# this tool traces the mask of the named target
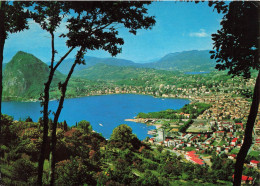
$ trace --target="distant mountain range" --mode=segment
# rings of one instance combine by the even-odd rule
[[[123,59],[112,58],[108,58],[86,57],[85,58],[86,65],[80,65],[76,67],[75,72],[81,71],[82,70],[93,66],[99,64],[103,64],[115,66],[126,67],[148,68],[152,68],[161,70],[178,71],[188,72],[197,71],[209,71],[214,70],[215,65],[215,61],[210,58],[209,50],[204,50],[200,51],[196,50],[191,50],[193,51],[188,51],[172,53],[168,54],[155,62],[145,63],[136,63],[132,61]],[[64,74],[68,73],[71,66],[75,59],[66,59],[61,65],[58,70]]]
[[[86,65],[77,65],[74,71],[75,72],[91,67],[98,64],[103,64],[115,66],[128,67],[130,66],[135,67],[141,67],[141,64],[135,63],[132,61],[123,59],[113,58],[102,58],[92,57],[86,56],[85,59]],[[70,68],[74,62],[75,59],[70,58],[63,61],[63,62],[59,67],[58,69],[61,73],[66,74],[69,72]]]
[[[187,72],[196,71],[209,71],[214,69],[215,65],[215,61],[211,59],[210,58],[209,50],[197,51],[199,50],[191,50],[193,51],[188,51],[172,53],[168,54],[156,62],[144,64],[145,68],[152,68],[164,70],[167,70],[176,71],[174,70]]]
[[[211,71],[215,67],[215,62],[209,58],[209,51],[188,51],[186,52],[172,53],[167,55],[155,62],[142,64],[123,59],[111,58],[107,58],[85,57],[86,65],[81,65],[77,66],[74,72],[74,77],[82,79],[109,81],[131,80],[132,78],[153,77],[159,74],[171,74],[175,71],[187,72],[202,71]],[[49,72],[48,65],[31,54],[23,52],[18,52],[12,59],[10,62],[4,65],[3,96],[5,100],[16,100],[34,98],[43,92],[44,84],[47,80]],[[65,75],[69,70],[74,60],[72,59],[66,59],[61,65],[55,75],[52,85],[56,86],[58,82],[64,80]]]

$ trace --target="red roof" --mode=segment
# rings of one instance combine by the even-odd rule
[[[200,157],[194,153],[197,153],[194,151],[190,151],[186,153],[188,157],[189,155],[190,159],[190,160],[197,164],[202,165],[204,164],[202,159],[197,158]]]
[[[248,181],[246,180],[251,181],[253,180],[253,178],[248,176],[242,175],[242,176],[241,180],[244,181]],[[232,177],[234,178],[234,174]]]
[[[231,141],[234,142],[235,142],[239,139],[237,138],[235,138]]]
[[[256,164],[260,163],[260,162],[255,160],[251,160],[250,162]]]

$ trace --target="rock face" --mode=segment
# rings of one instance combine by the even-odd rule
[[[3,96],[5,100],[16,97],[19,101],[19,98],[32,98],[38,94],[40,98],[40,94],[43,90],[44,84],[47,80],[49,69],[47,65],[37,58],[31,54],[26,53],[20,51],[14,56],[10,62],[6,64],[3,76]]]

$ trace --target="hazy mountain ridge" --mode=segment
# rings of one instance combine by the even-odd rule
[[[210,71],[214,66],[214,62],[208,59],[209,55],[208,51],[190,51],[186,52],[181,52],[169,54],[165,56],[156,62],[143,64],[139,64],[129,60],[113,58],[107,58],[85,57],[86,61],[86,65],[78,65],[74,72],[74,77],[82,80],[76,80],[72,79],[70,83],[74,87],[72,92],[79,87],[85,85],[88,80],[95,81],[91,83],[98,83],[97,81],[113,82],[124,81],[124,80],[131,81],[134,79],[142,82],[143,79],[152,79],[162,75],[167,76],[171,76],[175,73],[193,71]],[[31,54],[23,52],[18,52],[12,59],[10,62],[5,65],[3,84],[3,96],[4,100],[21,100],[36,99],[43,92],[44,84],[47,80],[49,72],[48,65]],[[65,76],[58,71],[57,72],[53,81],[51,90],[56,98],[58,95],[58,91],[56,91],[58,82],[63,81]],[[73,59],[66,59],[57,70],[59,70],[66,74],[69,70],[73,62]]]
[[[94,66],[98,64],[103,64],[115,66],[126,67],[148,68],[152,68],[161,70],[180,71],[186,72],[197,71],[210,71],[214,69],[215,65],[215,61],[210,58],[209,50],[204,50],[200,51],[196,50],[191,51],[177,52],[168,54],[163,57],[157,61],[148,63],[136,63],[132,61],[123,59],[113,58],[102,58],[92,57],[86,56],[85,59],[86,65],[79,65],[75,68],[75,72],[78,72],[84,69]],[[68,73],[70,68],[74,61],[75,60],[71,58],[64,61],[60,66],[58,70],[64,74]]]
[[[85,65],[77,65],[75,68],[74,72],[78,72],[79,71],[93,66],[99,64],[104,64],[116,66],[126,66],[141,67],[141,64],[135,63],[132,61],[124,59],[112,58],[100,58],[87,56],[83,59],[85,59]],[[68,73],[75,59],[71,58],[70,59],[66,59],[63,63],[62,62],[58,69],[61,73],[66,74]]]
[[[157,70],[155,69],[145,68],[141,68],[130,66],[117,66],[105,64],[96,64],[96,65],[83,69],[79,71],[75,72],[75,76],[82,78],[85,78],[91,80],[112,81],[116,81],[129,79],[133,79],[133,78],[137,79],[141,79],[147,76],[155,76],[159,74],[165,74],[165,75],[169,74],[173,75],[174,73],[175,72]]]
[[[145,64],[145,67],[150,68],[152,68],[164,70],[172,70],[172,71],[176,70],[188,72],[193,71],[208,71],[213,70],[216,64],[214,60],[210,59],[210,57],[209,50],[204,50],[200,51],[196,50],[191,50],[193,51],[187,51],[172,53],[168,54],[160,59],[159,61],[152,63]]]

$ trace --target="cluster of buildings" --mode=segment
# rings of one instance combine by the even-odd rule
[[[244,125],[241,123],[236,123],[231,120],[227,121],[207,121],[213,129],[213,131],[205,133],[173,133],[167,132],[162,128],[158,128],[156,137],[148,139],[150,144],[157,145],[162,145],[171,148],[176,151],[183,154],[186,159],[196,164],[203,165],[204,163],[202,159],[200,159],[198,154],[211,154],[213,151],[217,154],[226,154],[230,160],[236,160],[236,155],[233,150],[237,151],[241,148],[243,141],[243,136],[242,134],[244,130]],[[250,162],[250,166],[256,168],[260,165],[258,161],[254,160]]]

